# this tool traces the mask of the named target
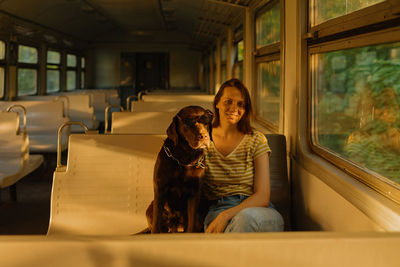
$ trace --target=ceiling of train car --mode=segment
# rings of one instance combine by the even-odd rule
[[[232,24],[237,19],[243,16],[244,7],[248,6],[252,0],[34,0],[0,0],[0,11],[4,14],[43,26],[84,41],[95,42],[105,41],[116,42],[127,41],[127,35],[134,41],[146,40],[146,37],[157,36],[166,40],[180,38],[201,45],[209,45],[225,26]]]

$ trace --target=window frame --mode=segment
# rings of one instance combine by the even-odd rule
[[[270,131],[274,133],[283,132],[284,116],[284,70],[284,65],[282,53],[284,41],[284,23],[285,19],[284,14],[284,0],[272,0],[265,5],[260,8],[255,12],[254,21],[254,50],[255,48],[254,57],[254,88],[256,88],[254,91],[254,99],[253,103],[254,109],[254,118],[256,122]],[[264,62],[268,62],[277,60],[277,58],[280,62],[281,69],[280,74],[280,99],[279,118],[278,125],[276,125],[267,119],[262,117],[258,115],[258,98],[257,94],[258,82],[258,73],[257,64]],[[256,23],[258,17],[268,10],[273,8],[276,4],[280,5],[280,41],[256,49],[257,38]]]
[[[24,96],[26,96],[39,95],[40,91],[40,76],[41,48],[34,44],[29,44],[22,42],[16,44],[17,53],[16,64],[16,91],[17,97]],[[32,69],[36,70],[36,92],[32,94],[23,95],[19,95],[18,75],[19,69]],[[19,62],[19,46],[24,46],[32,48],[35,48],[37,51],[37,63],[29,63]]]
[[[231,72],[232,77],[235,77],[235,71],[235,70],[240,68],[240,66],[243,70],[243,59],[241,60],[238,59],[238,44],[241,42],[243,42],[243,46],[244,48],[243,29],[243,25],[241,25],[235,29],[234,34],[233,46],[234,48],[234,57],[232,69],[232,74]],[[241,77],[237,76],[236,78],[240,79]]]
[[[78,72],[80,73],[79,78],[80,76],[79,83],[79,87],[76,89],[84,89],[86,86],[87,77],[86,74],[86,67],[87,63],[86,56],[81,56],[79,57],[80,59],[79,69]],[[82,68],[82,59],[84,61],[84,65]],[[82,77],[82,73],[84,73],[84,77]],[[82,78],[83,80],[83,85],[82,82]]]
[[[316,134],[314,127],[314,108],[315,110],[313,91],[315,87],[315,80],[312,76],[312,70],[315,65],[315,58],[313,55],[326,52],[338,51],[348,49],[396,42],[400,42],[400,26],[392,26],[390,22],[386,19],[377,26],[384,28],[368,27],[371,24],[361,24],[367,21],[362,17],[365,12],[370,12],[371,8],[378,6],[380,10],[387,5],[390,1],[381,3],[365,8],[367,11],[362,9],[346,15],[323,22],[316,28],[314,27],[310,29],[311,25],[310,19],[308,23],[311,34],[303,37],[307,42],[307,52],[308,64],[307,68],[308,76],[307,88],[308,86],[307,117],[307,135],[309,144],[312,151],[348,174],[352,177],[393,201],[400,204],[400,185],[376,172],[355,163],[341,155],[324,147],[317,143]],[[350,36],[342,34],[336,31],[332,31],[330,27],[349,18],[354,23],[353,32]],[[313,30],[325,28],[328,29],[324,34],[330,32],[331,39],[325,35],[313,34]],[[400,10],[400,2],[397,6],[397,10]],[[358,22],[354,17],[360,16]],[[344,31],[347,31],[348,27],[344,26]]]

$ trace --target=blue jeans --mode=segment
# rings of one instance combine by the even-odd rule
[[[230,220],[225,229],[224,233],[235,232],[274,232],[283,231],[284,227],[284,222],[282,217],[277,210],[276,212],[271,202],[269,207],[251,207],[243,209]],[[221,212],[232,207],[239,205],[242,201],[248,197],[244,195],[235,195],[233,196],[223,197],[210,206],[210,207],[204,221],[204,232],[208,226],[217,216]]]

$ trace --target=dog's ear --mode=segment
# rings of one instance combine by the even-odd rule
[[[179,120],[178,116],[174,116],[174,117],[170,125],[167,130],[167,134],[168,138],[172,140],[175,146],[177,144],[178,140],[178,130],[177,128],[179,124]]]

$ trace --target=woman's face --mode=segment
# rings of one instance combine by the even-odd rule
[[[225,87],[222,95],[219,101],[216,106],[219,111],[220,120],[232,124],[237,124],[241,119],[245,113],[245,101],[243,96],[239,89],[235,87]]]

